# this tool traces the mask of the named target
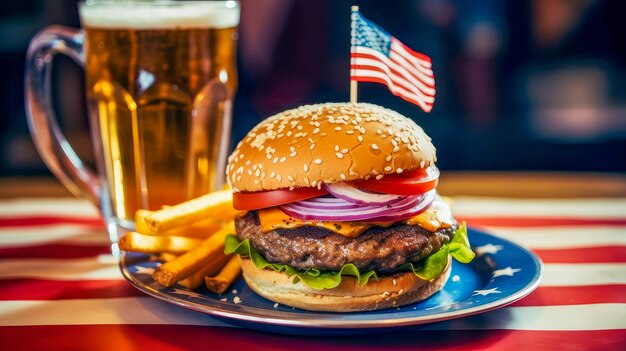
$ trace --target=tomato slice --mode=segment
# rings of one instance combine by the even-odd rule
[[[327,194],[329,192],[323,189],[311,188],[297,188],[293,190],[283,189],[254,192],[239,192],[233,193],[233,207],[238,210],[254,210],[271,207],[311,198]]]
[[[404,195],[414,195],[421,194],[436,188],[440,172],[435,166],[431,166],[424,172],[418,172],[412,171],[411,175],[415,174],[417,176],[411,177],[406,177],[401,174],[397,175],[388,175],[379,180],[370,179],[365,181],[355,182],[354,184],[357,188],[382,193]]]

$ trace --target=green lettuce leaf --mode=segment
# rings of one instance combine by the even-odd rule
[[[360,285],[365,285],[371,279],[379,280],[379,276],[374,271],[360,272],[354,264],[345,264],[340,271],[321,271],[317,269],[309,269],[303,272],[295,269],[289,265],[270,263],[250,244],[248,239],[241,241],[236,235],[228,235],[225,241],[225,254],[238,254],[242,256],[249,257],[256,267],[260,269],[269,269],[287,274],[288,278],[294,276],[293,283],[301,281],[313,288],[319,290],[336,288],[341,282],[342,276],[351,276],[356,278]],[[398,271],[412,271],[419,277],[426,280],[433,279],[441,274],[447,265],[449,255],[460,262],[468,263],[475,257],[470,247],[465,222],[463,222],[456,232],[453,239],[434,254],[418,262],[408,262],[398,267]]]
[[[269,262],[250,244],[248,239],[241,241],[236,235],[228,235],[225,241],[225,253],[230,254],[234,253],[243,256],[249,257],[256,267],[260,269],[271,269],[275,271],[285,273],[289,277],[294,276],[293,283],[302,281],[309,286],[317,290],[330,289],[337,287],[341,282],[342,276],[352,276],[356,278],[360,285],[364,285],[372,278],[378,280],[376,272],[372,270],[362,273],[358,269],[354,264],[347,264],[342,267],[340,271],[321,271],[317,269],[309,269],[303,272],[299,271],[288,265],[272,263]]]

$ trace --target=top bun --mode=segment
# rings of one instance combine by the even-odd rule
[[[436,161],[435,148],[423,130],[411,120],[392,110],[368,103],[327,103],[303,106],[271,116],[254,127],[238,145],[228,160],[227,179],[234,192],[244,191],[249,192],[304,187],[321,187],[322,183],[331,183],[375,178],[379,179],[386,175],[428,167]]]

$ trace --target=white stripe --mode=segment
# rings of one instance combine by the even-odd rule
[[[430,68],[432,67],[432,63],[430,62],[414,56],[406,50],[403,46],[399,44],[398,40],[394,38],[391,43],[391,48],[399,53],[404,57],[409,60],[413,62],[414,64],[419,65],[425,68]]]
[[[111,255],[102,255],[97,257],[76,259],[12,259],[0,260],[0,279],[21,278],[49,279],[58,280],[91,280],[95,279],[112,280],[119,280],[123,279],[117,263]]]
[[[58,325],[121,324],[188,325],[219,326],[229,326],[209,316],[178,307],[147,297],[136,297],[132,298],[86,299],[75,299],[48,301],[0,301],[0,325],[7,326]],[[478,330],[497,329],[520,330],[605,330],[626,328],[626,304],[590,304],[586,305],[576,305],[533,307],[506,307],[489,313],[489,317],[477,316],[428,325],[422,328],[433,330]]]
[[[19,278],[27,278],[61,280],[82,280],[103,279],[112,280],[123,279],[116,262],[111,255],[102,255],[92,258],[70,259],[9,259],[0,261],[0,279]],[[574,286],[620,284],[626,284],[626,264],[620,263],[613,263],[609,264],[546,264],[544,277],[540,286]]]
[[[80,225],[45,225],[47,226],[24,227],[0,227],[0,246],[5,247],[31,245],[39,245],[54,242],[72,243],[76,244],[99,245],[111,243],[108,236],[104,230],[91,229]]]
[[[85,299],[73,299],[49,301],[0,301],[0,326],[55,325],[122,324],[160,324],[183,325],[228,326],[223,323],[207,315],[182,308],[147,297],[135,297],[131,298]]]
[[[453,210],[456,216],[467,217],[475,216],[479,217],[490,216],[531,216],[546,217],[555,216],[577,218],[626,218],[626,199],[622,198],[556,199],[516,199],[481,197],[454,197]]]
[[[626,229],[617,227],[605,226],[594,226],[591,228],[583,226],[561,226],[557,227],[539,227],[535,228],[503,227],[480,227],[497,236],[505,238],[526,247],[538,249],[590,248],[589,247],[621,245],[626,245]]]
[[[409,89],[416,95],[423,95],[422,100],[428,103],[434,103],[434,97],[425,95],[412,83],[408,81],[403,77],[393,72],[388,66],[381,62],[377,60],[358,57],[360,58],[354,58],[351,60],[351,64],[358,65],[374,66],[379,68],[386,72],[388,76],[392,77],[392,80],[401,82],[405,88]]]
[[[78,217],[99,218],[99,211],[90,201],[71,198],[39,198],[35,199],[29,198],[27,199],[12,199],[0,201],[0,217],[31,216],[44,216],[49,215]]]
[[[581,263],[577,264],[549,264],[545,265],[544,275],[540,286],[583,286],[598,285],[621,284],[626,284],[626,264],[622,263],[614,264],[598,264]]]
[[[430,111],[432,107],[426,103],[419,97],[403,88],[394,84],[392,80],[385,74],[377,71],[361,69],[352,69],[352,76],[365,77],[370,77],[382,79],[387,82],[388,88],[395,94],[401,96],[407,97],[414,100],[423,110]]]
[[[405,78],[410,80],[418,89],[426,94],[431,95],[435,95],[436,91],[432,88],[425,85],[424,82],[427,84],[433,85],[434,81],[432,78],[432,72],[430,76],[423,76],[421,73],[417,75],[413,74],[408,70],[414,68],[411,66],[405,67],[390,59],[390,58],[375,50],[370,48],[357,46],[355,49],[355,53],[360,54],[366,54],[371,55],[376,57],[380,60],[385,64],[391,67],[399,72],[405,76]],[[433,81],[428,83],[429,79]]]

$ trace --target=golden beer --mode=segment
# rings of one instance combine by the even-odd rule
[[[186,11],[183,4],[168,11],[147,12],[140,8],[132,14],[134,8],[121,6],[118,14],[116,8],[106,8],[106,13],[81,9],[81,19],[85,35],[85,63],[88,101],[93,128],[100,133],[98,163],[104,171],[111,196],[113,215],[119,219],[131,221],[137,209],[158,209],[165,205],[172,205],[222,187],[226,153],[229,143],[232,101],[237,81],[235,57],[237,29],[238,9],[235,18],[227,13],[216,17],[214,13],[204,13],[193,3]]]

